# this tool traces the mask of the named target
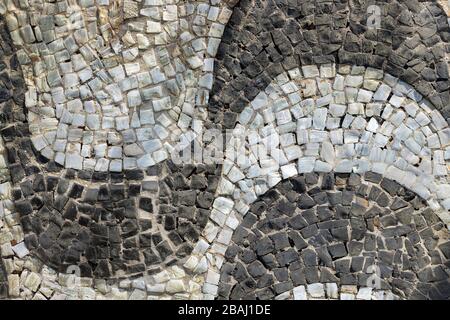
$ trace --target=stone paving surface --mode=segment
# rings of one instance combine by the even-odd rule
[[[298,1],[234,0],[229,1],[125,0],[18,1],[0,0],[0,240],[0,299],[339,299],[343,300],[450,299],[450,177],[450,87],[449,75],[450,31],[447,4],[440,1]],[[180,152],[200,147],[213,156],[207,161],[196,158],[191,163],[177,163]]]

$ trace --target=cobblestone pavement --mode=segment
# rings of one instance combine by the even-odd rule
[[[450,31],[447,2],[396,0],[385,2],[357,0],[310,1],[256,0],[197,1],[159,0],[108,0],[32,1],[0,0],[0,299],[339,299],[343,300],[450,299],[450,164],[450,89],[449,73]]]

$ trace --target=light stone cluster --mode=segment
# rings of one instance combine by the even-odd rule
[[[308,66],[291,70],[278,76],[275,82],[257,96],[239,116],[239,123],[234,131],[234,140],[230,141],[223,172],[224,176],[219,185],[219,193],[240,199],[238,203],[250,203],[280,181],[301,173],[318,172],[362,173],[372,171],[387,176],[415,192],[428,202],[433,209],[440,210],[441,218],[448,224],[450,204],[448,177],[448,168],[450,157],[450,129],[445,119],[409,85],[376,69],[353,66],[339,66],[337,72],[334,65]],[[223,211],[229,210],[228,205]]]
[[[352,300],[398,300],[399,298],[391,292],[387,290],[374,290],[369,287],[360,287],[359,290],[356,286],[346,285],[342,286],[340,291],[336,283],[328,283],[324,284],[320,283],[315,283],[313,284],[309,284],[305,286],[300,286],[296,287],[292,290],[278,296],[276,299],[283,300],[287,298],[292,298],[295,300],[312,300],[329,299]]]
[[[47,159],[54,160],[67,168],[105,172],[120,172],[127,169],[139,168],[144,169],[167,159],[172,152],[178,152],[191,142],[201,127],[206,115],[205,110],[213,80],[214,59],[225,25],[232,11],[216,0],[211,2],[186,2],[157,0],[135,1],[102,1],[86,0],[54,3],[48,2],[17,6],[12,0],[5,0],[6,20],[14,44],[20,48],[17,53],[28,87],[25,104],[28,109],[28,121],[34,147]]]
[[[213,61],[225,25],[232,11],[219,1],[186,3],[175,1],[105,1],[35,2],[28,4],[6,0],[0,3],[0,14],[4,14],[14,45],[19,49],[16,53],[28,88],[25,100],[32,143],[43,156],[70,169],[106,172],[116,172],[136,168],[144,169],[166,159],[171,151],[179,151],[191,142],[195,132],[200,129],[213,79]],[[56,272],[33,257],[25,246],[19,218],[11,200],[11,183],[1,183],[0,229],[0,245],[8,278],[9,296],[14,299],[133,299],[152,298],[201,298],[201,279],[191,275],[176,267],[169,268],[154,276],[110,285],[100,279],[94,280]],[[2,156],[0,161],[2,173],[8,181],[7,161]],[[201,274],[206,271],[207,262],[202,258],[195,271]]]

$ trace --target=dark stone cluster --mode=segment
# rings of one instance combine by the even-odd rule
[[[51,161],[40,166],[30,160],[38,157],[31,146],[28,138],[24,137],[19,142],[30,148],[17,149],[7,144],[8,155],[12,177],[14,183],[13,198],[16,210],[20,215],[27,248],[43,261],[57,270],[65,271],[69,265],[79,265],[83,276],[107,278],[117,275],[129,275],[160,271],[160,266],[171,265],[190,254],[192,249],[208,219],[214,185],[220,174],[220,168],[216,166],[202,167],[187,166],[178,167],[170,163],[155,166],[145,170],[128,170],[122,173],[101,173],[63,169]],[[145,179],[145,176],[162,178],[161,181]]]
[[[392,181],[370,171],[363,178],[356,174],[303,174],[282,182],[262,196],[254,203],[233,235],[232,242],[226,252],[226,261],[222,267],[219,289],[219,299],[270,299],[297,286],[315,283],[332,283],[365,287],[378,267],[381,289],[387,289],[403,298],[414,299],[450,299],[450,241],[441,235],[448,231],[445,226],[421,198]]]
[[[12,194],[15,211],[19,214],[27,248],[45,264],[64,273],[69,266],[75,265],[80,268],[82,276],[104,278],[122,277],[156,272],[168,265],[174,264],[189,255],[207,221],[221,169],[220,165],[190,165],[176,166],[170,161],[144,170],[127,170],[121,173],[94,172],[65,169],[53,161],[49,161],[40,155],[31,142],[24,104],[25,85],[5,26],[0,19],[1,52],[2,60],[0,64],[0,133],[4,141],[11,182],[13,186]],[[0,259],[0,296],[7,293],[6,274]]]
[[[445,12],[439,6],[436,1],[399,0],[385,1],[334,0],[330,1],[292,0],[242,0],[234,7],[232,15],[226,27],[216,59],[215,72],[216,79],[213,88],[209,107],[211,119],[220,122],[227,128],[233,128],[237,117],[244,107],[277,76],[285,71],[304,65],[332,63],[358,65],[380,69],[403,80],[412,86],[435,106],[446,118],[450,117],[450,86],[448,68],[444,58],[450,50],[450,29]],[[381,8],[380,29],[367,28],[367,20],[371,14],[367,13],[369,5],[377,5]]]
[[[176,258],[181,259],[185,258],[192,252],[194,245],[198,240],[201,233],[207,223],[214,198],[214,194],[221,174],[221,165],[209,164],[211,165],[191,165],[189,164],[178,166],[169,160],[164,164],[167,174],[159,183],[159,207],[156,213],[157,223],[163,227],[172,246],[179,247],[175,253]]]

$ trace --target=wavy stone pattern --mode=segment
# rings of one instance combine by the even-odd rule
[[[210,215],[217,227],[205,228],[211,233],[206,236],[213,239],[218,234],[213,243],[229,246],[239,224],[224,224],[229,215],[238,217],[242,224],[248,214],[249,207],[258,197],[277,185],[280,181],[303,173],[318,172],[357,173],[362,174],[372,171],[379,175],[393,180],[427,200],[427,205],[448,225],[448,214],[447,201],[437,199],[448,196],[448,177],[446,165],[442,175],[427,165],[425,149],[429,149],[434,156],[445,151],[447,144],[436,146],[437,154],[429,144],[412,151],[411,144],[402,138],[400,133],[410,125],[417,124],[416,130],[408,129],[406,136],[416,137],[421,127],[416,120],[408,120],[407,109],[416,104],[414,117],[420,113],[437,115],[437,111],[427,107],[428,103],[409,85],[377,69],[342,65],[335,69],[333,65],[324,65],[319,68],[315,66],[304,66],[280,75],[244,109],[239,118],[227,151],[228,156],[224,166],[224,175],[219,183],[218,192],[223,196],[216,200],[222,215]],[[219,285],[219,277],[210,280],[209,285]],[[438,115],[444,128],[448,126],[443,117]],[[436,131],[439,126],[431,125],[430,132]],[[449,232],[446,228],[443,234],[444,240]],[[404,120],[395,124],[397,116]],[[248,129],[256,130],[246,135]],[[251,155],[245,159],[244,154]],[[286,297],[282,294],[276,298]]]
[[[115,0],[96,5],[95,1],[76,1],[70,4],[33,3],[23,8],[9,2],[5,18],[14,44],[20,48],[16,54],[25,74],[30,74],[25,104],[28,110],[27,118],[33,145],[42,156],[67,168],[105,172],[119,172],[137,167],[143,169],[165,160],[192,139],[192,133],[204,116],[203,109],[207,104],[213,78],[213,61],[225,24],[232,12],[224,5],[220,6],[199,2],[176,2],[168,4],[160,0],[139,2]]]
[[[338,293],[348,297],[349,293],[345,293],[346,287],[353,286],[366,287],[376,267],[380,270],[380,291],[387,290],[402,298],[411,299],[448,299],[450,294],[448,276],[449,240],[442,240],[447,231],[444,225],[422,199],[396,183],[377,174],[367,172],[362,178],[359,174],[310,173],[296,176],[284,181],[260,197],[250,207],[241,224],[235,231],[231,242],[225,254],[226,261],[221,270],[221,281],[219,287],[219,298],[242,299],[272,299],[279,295],[286,295],[293,291],[294,296],[303,291],[316,298],[325,298],[325,288],[328,298],[337,298]]]
[[[24,93],[26,89],[22,74],[17,59],[14,54],[14,49],[7,29],[3,17],[0,16],[0,111],[0,123],[2,124],[15,121],[24,121],[24,115],[20,106],[24,104]],[[0,265],[0,299],[4,298],[8,296],[8,270],[5,266],[3,258],[14,254],[10,242],[14,243],[21,238],[21,231],[18,226],[18,222],[13,219],[6,220],[7,216],[7,209],[11,209],[10,192],[10,174],[7,165],[6,159],[1,154],[0,159],[0,241],[1,248]],[[0,153],[4,153],[3,139],[0,139]],[[13,232],[6,232],[9,228]]]
[[[366,26],[368,1],[215,1],[206,2],[118,1],[33,2],[28,8],[13,0],[3,0],[0,7],[9,29],[0,21],[1,50],[0,79],[0,153],[0,299],[212,299],[216,298],[301,299],[449,299],[448,229],[450,200],[448,172],[450,158],[448,60],[450,29],[446,14],[435,1],[393,1],[381,4],[381,29],[369,30]],[[201,128],[234,129],[234,136],[228,142],[223,165],[176,165],[166,158],[197,141]],[[381,268],[381,287],[366,286],[371,263]]]
[[[145,170],[153,162],[143,166],[138,163],[119,170],[107,166],[101,170],[89,167],[63,168],[60,161],[48,161],[33,136],[33,111],[44,115],[47,109],[39,102],[39,108],[33,107],[34,86],[41,79],[31,78],[32,82],[28,84],[28,93],[13,110],[9,104],[2,105],[2,113],[7,118],[2,121],[1,133],[6,144],[5,153],[13,187],[8,182],[3,187],[4,195],[12,200],[5,213],[9,220],[4,232],[2,256],[6,258],[10,297],[27,296],[32,297],[39,287],[41,281],[54,282],[55,271],[63,274],[76,270],[85,279],[106,279],[117,287],[118,282],[131,276],[135,278],[168,270],[173,266],[177,277],[182,270],[175,269],[191,252],[207,220],[220,172],[220,165],[176,166],[170,160]],[[83,28],[90,10],[71,7],[56,9],[68,12],[66,17],[53,13],[52,4],[47,3],[48,14],[43,14],[39,20],[41,24],[51,28],[52,21],[56,23],[57,33],[69,33],[66,44],[72,43],[71,31],[79,41],[85,36]],[[23,48],[13,58],[17,68],[18,62],[32,45],[21,43],[21,37],[30,35],[28,26],[21,28],[20,34],[14,31],[15,22],[17,10],[12,3],[8,3],[10,11],[6,16],[15,45]],[[69,56],[65,49],[55,45],[56,40],[51,43],[63,51],[53,56],[44,52],[41,57],[46,61],[56,58],[61,63],[57,72],[65,72],[81,62],[80,55],[73,52]],[[36,266],[25,280],[33,284],[19,283],[20,266],[16,267],[13,262],[17,257],[28,261]],[[203,25],[209,6],[200,5],[197,12],[203,16],[196,19],[200,26],[194,26],[195,33],[200,37],[195,44],[201,47],[205,40],[201,36],[208,27]],[[67,93],[81,90],[70,98],[81,98],[84,102],[91,103],[90,95],[83,96],[84,85],[70,87]],[[99,57],[93,63],[100,78],[104,75],[103,62],[111,64],[111,59],[103,57],[104,61]],[[226,17],[228,10],[219,11],[212,7],[208,22]],[[159,9],[151,4],[140,10],[157,17]],[[71,21],[76,25],[68,25],[68,30],[59,27],[55,18]],[[38,298],[59,297],[52,290],[38,293]],[[3,24],[5,47],[12,43]],[[145,133],[151,136],[157,125],[150,123]],[[6,274],[1,278],[2,294],[6,294]],[[128,295],[127,291],[110,293],[117,299]],[[144,90],[167,90],[165,83]],[[32,63],[36,70],[42,67],[42,62],[36,57]],[[166,51],[166,46],[158,48],[150,48],[150,53]],[[44,128],[47,120],[41,119],[35,128]],[[10,245],[11,230],[7,227],[18,228]],[[142,39],[138,34],[128,35],[127,40]],[[193,60],[206,57],[201,53],[193,53]],[[75,293],[81,297],[90,297],[91,292]],[[21,67],[25,74],[30,70],[25,62]],[[172,17],[172,28],[177,28],[178,20]],[[49,43],[36,34],[36,42]],[[119,141],[113,142],[108,133],[108,144],[117,145]],[[80,7],[93,6],[91,2],[82,2]],[[130,79],[123,79],[122,83],[137,80],[135,75]],[[184,49],[191,52],[192,48],[184,41]],[[195,99],[195,92],[187,88],[191,98]],[[191,108],[185,102],[184,111],[190,113]],[[73,122],[69,130],[79,130]],[[59,280],[64,289],[67,280]],[[120,13],[109,7],[110,14]],[[88,148],[91,143],[87,140],[82,140]],[[53,30],[45,34],[54,38]],[[45,99],[45,94],[40,94],[37,99]],[[127,284],[122,281],[121,288],[126,289]],[[171,107],[171,116],[178,116]],[[189,286],[194,290],[198,284],[194,283]],[[187,70],[186,77],[192,77],[191,72]],[[87,43],[82,51],[90,50]],[[171,10],[177,11],[176,6],[169,6]],[[193,6],[187,5],[189,11],[193,11]],[[100,39],[94,33],[89,37]],[[107,34],[102,33],[103,40],[107,39]],[[104,6],[100,11],[100,15],[104,15]],[[169,130],[176,135],[175,127]],[[166,71],[170,73],[170,66],[166,66]],[[31,8],[27,14],[34,15]],[[161,19],[166,20],[166,11]],[[186,31],[182,37],[189,37]],[[210,33],[220,32],[220,28]],[[166,38],[162,32],[159,37]],[[166,84],[174,82],[169,79]],[[40,23],[35,30],[40,29]]]
[[[20,69],[11,76],[7,76],[8,94],[3,97],[8,101],[2,104],[1,110],[4,118],[0,129],[4,141],[9,173],[3,179],[11,178],[12,188],[9,182],[2,184],[2,195],[11,198],[14,204],[14,218],[11,226],[21,225],[21,229],[13,241],[20,247],[26,246],[26,250],[57,271],[64,272],[70,267],[76,266],[80,268],[80,276],[87,277],[113,278],[118,276],[139,275],[161,271],[161,267],[175,264],[190,254],[208,218],[215,182],[219,179],[220,167],[215,165],[185,166],[180,167],[169,162],[146,169],[128,169],[121,173],[95,172],[84,170],[65,169],[53,161],[46,161],[32,145],[27,124],[24,120],[28,110],[23,108],[24,90]],[[11,56],[3,61],[18,68],[18,61],[6,45],[10,42],[4,27],[5,53]],[[3,255],[9,257],[14,254],[10,247]]]
[[[211,112],[218,110],[225,112],[222,119],[227,128],[232,128],[237,114],[280,73],[302,65],[338,63],[368,66],[383,70],[415,87],[418,92],[426,97],[447,119],[450,115],[448,107],[449,103],[448,67],[444,59],[448,52],[448,44],[450,40],[449,24],[445,12],[433,1],[389,1],[389,3],[378,3],[374,1],[311,1],[307,0],[291,1],[275,1],[257,0],[255,1],[240,1],[234,9],[233,14],[224,32],[217,56],[216,79],[212,90],[213,98],[209,107]],[[380,21],[381,29],[367,29],[367,7],[374,4],[379,5],[381,13]]]
[[[276,174],[271,176],[271,168],[281,167],[282,178],[287,178],[298,173],[315,171],[328,173],[334,166],[338,172],[362,172],[373,170],[381,174],[386,174],[415,191],[435,208],[439,208],[438,199],[443,210],[448,211],[447,176],[448,147],[450,134],[447,122],[428,102],[409,85],[377,69],[342,65],[336,71],[334,65],[323,65],[320,69],[316,66],[306,66],[290,70],[280,75],[245,108],[239,117],[235,132],[245,133],[245,129],[258,130],[249,134],[247,140],[236,137],[230,147],[236,151],[229,160],[240,162],[240,154],[252,153],[261,163],[257,165],[253,159],[237,165],[246,169],[250,178],[267,177],[266,185],[270,186],[277,178]],[[234,182],[236,173],[232,170],[227,178]],[[442,218],[447,221],[449,215],[443,211]],[[433,196],[429,190],[441,190]],[[407,176],[402,176],[402,171],[408,171]],[[293,163],[297,161],[297,168]]]

